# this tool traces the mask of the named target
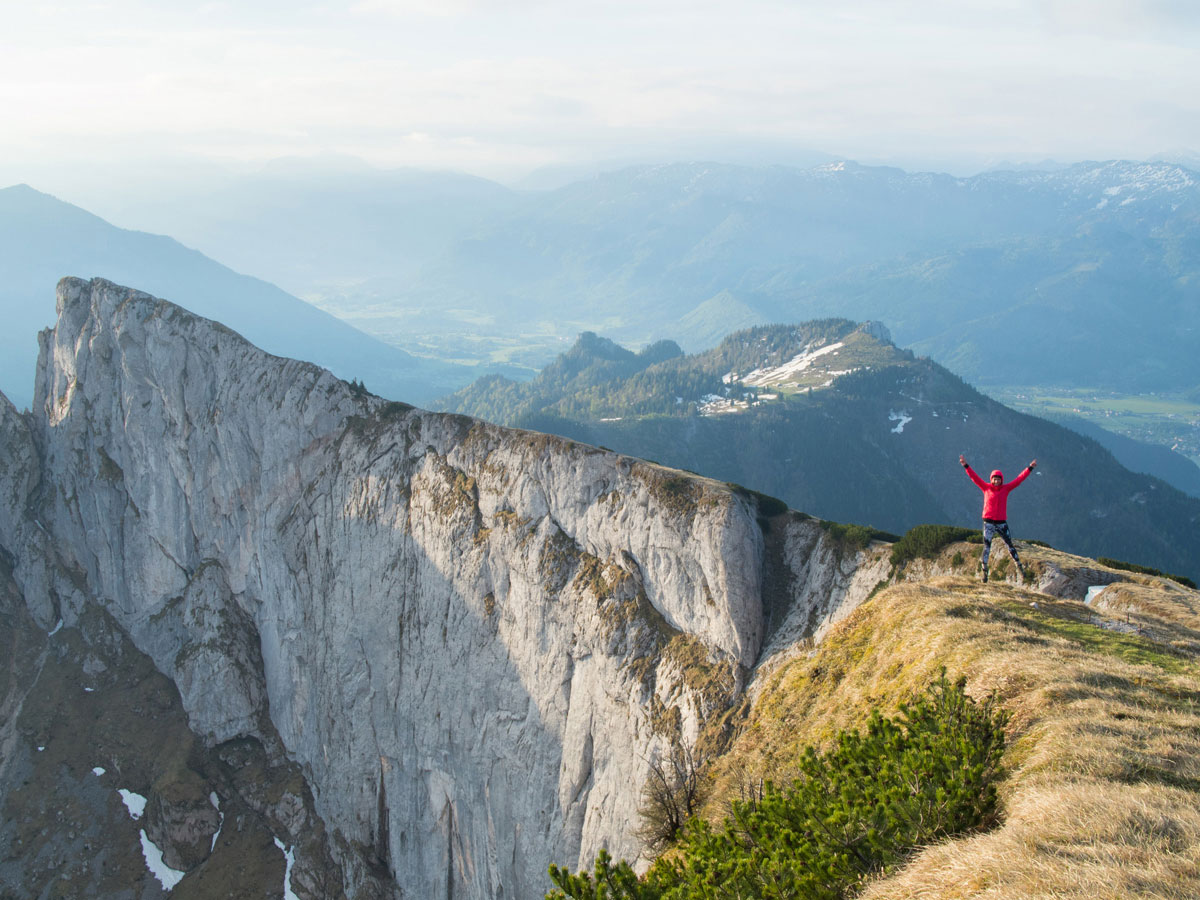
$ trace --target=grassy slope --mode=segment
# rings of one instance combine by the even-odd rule
[[[761,666],[751,714],[728,752],[713,767],[716,789],[708,813],[718,816],[724,804],[759,777],[785,780],[802,744],[826,742],[839,728],[860,727],[872,705],[889,711],[922,688],[944,664],[952,676],[965,675],[973,695],[998,691],[1011,715],[1002,789],[1003,821],[997,829],[924,850],[902,871],[866,887],[864,898],[1048,897],[1200,897],[1200,667],[1195,656],[1200,636],[1200,594],[1162,579],[1134,575],[1106,591],[1097,609],[1005,582],[982,585],[964,573],[898,583],[880,592],[834,629],[815,651]],[[1030,546],[1025,552],[1035,569],[1072,564],[1096,570],[1095,563]],[[943,552],[942,563],[961,552],[969,570],[979,549],[962,543]]]

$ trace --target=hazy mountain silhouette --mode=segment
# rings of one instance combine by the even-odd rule
[[[337,311],[360,328],[425,355],[480,359],[499,347],[519,349],[521,363],[540,367],[581,331],[597,331],[631,346],[669,337],[691,352],[712,346],[726,333],[752,324],[840,316],[887,321],[898,343],[929,355],[981,386],[1052,384],[1124,391],[1191,390],[1200,385],[1200,296],[1200,174],[1174,163],[1113,161],[960,177],[838,162],[807,168],[696,163],[644,165],[590,175],[551,190],[519,191],[466,175],[361,167],[335,172],[290,164],[174,198],[155,211],[143,204],[138,217],[212,255]]]
[[[360,171],[321,176],[287,169],[241,180],[183,201],[168,213],[188,241],[306,297],[322,297],[361,327],[414,347],[427,335],[444,358],[457,358],[462,336],[538,348],[536,359],[550,360],[563,340],[590,329],[634,346],[669,337],[691,352],[713,345],[728,331],[752,324],[836,316],[887,321],[898,343],[928,354],[980,385],[1049,384],[1102,387],[1118,391],[1188,390],[1200,385],[1200,297],[1200,175],[1172,163],[1113,162],[1079,164],[1050,171],[995,171],[967,178],[840,162],[809,168],[688,163],[639,166],[593,175],[549,191],[513,191],[482,179],[442,173]]]
[[[359,378],[373,393],[420,404],[468,380],[476,371],[421,360],[387,345],[266,282],[241,275],[168,237],[119,229],[84,210],[23,185],[0,190],[0,305],[5,323],[0,340],[0,386],[19,407],[31,403],[38,330],[53,324],[55,285],[63,276],[104,277],[118,282],[136,284],[204,316],[221,321],[272,353],[314,361],[346,379]]]

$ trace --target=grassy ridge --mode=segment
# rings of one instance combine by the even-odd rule
[[[1085,603],[1040,592],[1025,584],[983,583],[959,574],[978,551],[962,543],[943,544],[944,528],[916,542],[922,551],[900,581],[875,593],[807,654],[794,646],[761,663],[750,687],[749,711],[725,752],[706,771],[704,825],[696,825],[642,877],[601,853],[593,875],[553,872],[566,897],[655,900],[671,897],[913,898],[1110,897],[1193,898],[1200,895],[1200,595],[1168,579],[1109,568],[1044,546],[1022,548],[1038,582],[1073,596],[1084,586],[1118,577]],[[891,807],[871,794],[886,791],[888,765],[861,750],[885,732],[883,718],[907,715],[947,669],[965,680],[983,709],[997,703],[1007,724],[1000,766],[998,826],[984,833],[975,830],[990,814],[936,835],[900,843],[843,879],[837,869],[876,840],[891,840],[880,822],[846,845],[848,857],[813,836],[839,834],[858,820],[844,809],[861,793],[867,800],[863,822]],[[836,785],[825,770],[844,759],[852,760],[850,783]],[[959,750],[989,742],[952,737]],[[931,756],[918,769],[933,781]],[[986,799],[991,782],[968,794]]]
[[[1200,626],[1196,593],[1150,578],[1108,588],[1121,612],[1099,610],[1007,585],[982,585],[963,577],[948,576],[887,587],[835,628],[812,655],[793,658],[763,672],[746,726],[712,772],[714,787],[708,815],[719,818],[749,782],[763,777],[779,781],[801,770],[803,742],[830,743],[839,730],[859,725],[873,708],[895,709],[934,677],[941,666],[966,676],[973,693],[996,692],[1011,716],[1003,764],[1009,775],[999,788],[1005,821],[997,830],[925,849],[902,871],[866,887],[866,898],[1015,897],[1194,897],[1200,895],[1200,677],[1195,655]]]
[[[965,693],[963,680],[952,684],[943,673],[924,693],[890,719],[873,712],[864,730],[841,732],[830,751],[819,753],[809,746],[801,757],[802,776],[786,785],[762,784],[750,797],[734,803],[721,828],[712,828],[703,818],[689,821],[677,852],[660,857],[641,880],[626,862],[613,867],[607,855],[598,856],[593,875],[583,871],[576,875],[552,865],[549,874],[559,889],[546,895],[547,900],[733,900],[755,897],[795,900],[839,900],[869,878],[902,864],[914,848],[983,827],[995,821],[997,766],[1003,750],[1005,716],[990,697],[978,704]]]

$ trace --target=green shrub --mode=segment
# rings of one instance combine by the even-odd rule
[[[788,508],[787,504],[778,498],[755,491],[749,491],[756,501],[759,514],[766,517],[773,517],[787,512]]]
[[[826,520],[822,520],[819,525],[829,536],[842,553],[859,551],[866,548],[872,540],[892,541],[897,539],[896,535],[867,526],[840,523]]]
[[[1191,578],[1181,575],[1170,574],[1154,568],[1121,561],[1107,557],[1098,557],[1097,562],[1107,567],[1136,573],[1168,578],[1192,589],[1196,589],[1197,585]]]
[[[663,896],[661,888],[650,879],[640,880],[628,862],[621,860],[615,867],[607,850],[601,849],[595,860],[593,875],[585,871],[574,874],[553,864],[549,866],[550,877],[559,888],[546,894],[546,900],[564,900],[569,897],[578,900],[660,900]]]
[[[787,512],[789,508],[783,500],[748,488],[735,482],[726,482],[726,486],[735,492],[754,501],[759,516],[770,518]]]
[[[924,524],[913,527],[893,545],[890,561],[893,568],[899,568],[909,561],[918,558],[934,558],[945,546],[957,541],[966,541],[977,534],[978,530],[945,525]]]
[[[829,753],[819,753],[809,746],[802,756],[800,777],[782,789],[767,783],[758,799],[733,803],[731,815],[717,828],[697,819],[690,823],[677,855],[660,858],[640,880],[623,861],[615,867],[604,850],[597,858],[593,874],[574,875],[553,865],[549,874],[557,887],[546,900],[719,900],[754,897],[836,900],[847,896],[866,879],[894,869],[919,847],[992,824],[997,816],[996,778],[1003,748],[1005,716],[993,696],[978,704],[965,694],[965,679],[950,684],[943,671],[937,681],[892,720],[873,712],[864,732],[841,732]]]

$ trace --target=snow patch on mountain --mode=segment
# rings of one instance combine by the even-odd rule
[[[133,792],[126,789],[117,789],[132,819],[140,819],[144,814],[147,800],[145,796]]]
[[[744,394],[740,396],[726,397],[715,394],[707,394],[702,397],[699,412],[701,416],[711,416],[740,412],[761,404],[761,399],[752,394]],[[770,399],[774,399],[778,395],[766,395]]]
[[[277,848],[284,853],[285,859],[285,868],[283,890],[285,900],[299,900],[291,885],[292,883],[292,872],[295,865],[295,855],[294,848],[286,846],[278,837],[274,837],[274,843]]]
[[[148,836],[144,829],[139,831],[143,856],[148,870],[159,881],[164,891],[169,892],[184,878],[185,872],[171,867],[165,862],[163,852]]]
[[[836,352],[846,345],[841,341],[814,349],[809,344],[805,349],[788,361],[779,366],[756,369],[741,379],[743,384],[753,386],[784,385],[806,370],[818,359]]]

